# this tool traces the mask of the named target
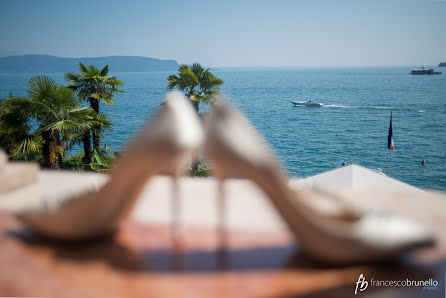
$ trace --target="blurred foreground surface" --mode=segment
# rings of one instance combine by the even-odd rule
[[[310,262],[298,253],[298,244],[285,228],[265,197],[252,183],[244,180],[230,180],[227,184],[229,218],[228,249],[226,255],[218,254],[218,243],[215,231],[215,179],[197,179],[185,178],[181,180],[182,219],[183,225],[181,242],[175,251],[171,238],[169,210],[170,182],[167,177],[155,177],[147,186],[134,210],[132,217],[123,222],[117,234],[109,237],[79,243],[57,242],[43,238],[24,226],[10,214],[4,211],[0,213],[0,296],[41,297],[354,297],[356,284],[360,273],[369,281],[369,287],[355,296],[370,297],[445,297],[446,227],[446,201],[444,195],[414,192],[410,193],[366,192],[359,190],[338,190],[348,202],[373,210],[386,210],[418,219],[432,226],[439,240],[438,247],[419,251],[393,264],[373,264],[342,267],[326,267]],[[426,289],[422,287],[373,287],[370,283],[371,278],[375,280],[438,280],[437,289]]]

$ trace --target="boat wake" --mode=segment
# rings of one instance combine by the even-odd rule
[[[392,107],[386,106],[356,106],[338,105],[334,104],[332,105],[326,105],[323,107],[330,108],[335,108],[352,109],[392,109]]]
[[[374,110],[393,110],[410,111],[414,111],[419,113],[423,113],[427,111],[424,110],[408,108],[397,108],[390,106],[359,106],[351,105],[353,106],[345,105],[340,105],[332,104],[330,105],[325,105],[322,107],[327,108],[347,109],[355,109]]]

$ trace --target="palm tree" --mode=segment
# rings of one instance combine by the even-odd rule
[[[193,104],[197,112],[199,112],[199,105],[201,102],[205,103],[209,103],[214,96],[219,93],[220,87],[224,82],[211,73],[209,69],[205,69],[198,63],[194,63],[191,67],[187,65],[181,65],[178,70],[178,75],[171,75],[166,79],[168,80],[167,89],[172,89],[176,88],[184,92],[186,96]]]
[[[79,69],[80,73],[65,73],[64,77],[68,84],[68,88],[72,89],[78,92],[79,97],[90,104],[91,108],[100,116],[100,102],[111,105],[115,104],[114,103],[113,97],[116,92],[123,92],[116,87],[123,85],[123,82],[120,81],[114,76],[109,75],[109,68],[107,64],[101,71],[93,65],[87,67],[79,61]],[[100,138],[104,133],[104,128],[108,127],[94,125],[91,130],[86,130],[83,135],[84,151],[84,163],[91,163],[92,156],[91,139],[91,135],[93,140],[93,149],[100,148]]]
[[[96,114],[90,107],[80,107],[74,91],[59,85],[51,78],[44,76],[35,76],[28,82],[28,98],[11,96],[2,102],[0,110],[0,133],[10,136],[10,153],[16,157],[25,156],[34,152],[41,151],[44,167],[60,169],[64,152],[68,145],[73,134],[87,130],[98,123],[95,122]]]
[[[41,148],[43,141],[40,135],[32,132],[33,128],[29,120],[29,101],[23,97],[14,97],[11,93],[9,97],[0,100],[0,147],[6,151],[6,153],[12,157],[19,157],[23,159],[28,159],[32,153],[36,152]]]

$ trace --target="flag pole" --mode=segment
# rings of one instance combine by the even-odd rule
[[[391,177],[391,173],[392,163],[392,150],[389,150],[390,154],[390,160],[389,173],[389,177]]]

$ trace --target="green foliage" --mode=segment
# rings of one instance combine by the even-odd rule
[[[18,157],[26,158],[26,154],[37,151],[41,146],[43,141],[39,135],[31,133],[32,127],[29,122],[29,118],[28,114],[29,110],[29,104],[26,98],[13,97],[11,93],[8,98],[0,99],[0,147],[6,150],[7,153],[17,158]]]
[[[95,112],[89,107],[80,107],[74,91],[59,85],[52,79],[46,76],[34,76],[29,80],[27,91],[29,97],[15,97],[11,95],[7,98],[0,101],[0,134],[2,135],[1,144],[12,157],[26,159],[40,151],[44,166],[61,166],[54,164],[57,159],[61,160],[65,151],[69,145],[72,135],[90,129],[95,122],[97,117]]]
[[[90,165],[91,169],[98,172],[103,172],[111,169],[112,168],[116,158],[116,153],[107,145],[105,145],[107,151],[103,150],[99,148],[95,148],[93,151],[93,157],[92,161]]]
[[[64,169],[69,169],[81,171],[92,171],[102,172],[110,170],[113,166],[116,160],[119,156],[119,154],[115,152],[105,143],[105,149],[102,150],[98,148],[94,148],[92,162],[88,164],[83,163],[84,153],[82,152],[72,155],[68,155],[64,157],[63,166]]]
[[[67,169],[82,171],[89,170],[91,166],[83,164],[82,160],[84,156],[84,154],[85,153],[81,152],[73,155],[68,155],[64,156],[63,165],[62,163],[62,168]]]
[[[119,158],[120,156],[120,154],[119,153],[114,151],[106,144],[105,143],[105,147],[108,152],[115,158]]]
[[[68,88],[76,91],[80,99],[89,102],[91,107],[97,113],[96,118],[91,128],[93,143],[93,147],[96,148],[100,147],[100,140],[105,134],[105,129],[109,129],[113,126],[108,120],[106,115],[100,113],[100,102],[111,105],[114,105],[113,97],[115,93],[124,92],[117,88],[124,84],[114,76],[109,75],[109,69],[108,64],[100,70],[95,65],[86,66],[79,61],[79,73],[65,73],[64,77],[68,84]],[[84,139],[81,141],[88,140],[84,144],[84,153],[86,157],[86,162],[91,163],[91,140],[87,139],[91,133],[87,132]]]
[[[96,148],[91,163],[85,164],[82,160],[84,153],[80,153],[73,155],[65,156],[64,152],[69,149],[75,144],[80,144],[83,140],[84,132],[88,130],[99,136],[103,136],[103,130],[113,127],[106,114],[97,113],[90,107],[81,107],[79,99],[76,95],[77,90],[81,95],[88,91],[95,91],[91,94],[85,93],[84,99],[89,96],[94,99],[113,104],[113,93],[122,92],[116,88],[123,84],[113,76],[108,75],[109,70],[108,65],[99,71],[96,67],[79,64],[81,74],[66,73],[65,77],[78,83],[77,88],[72,84],[67,88],[59,85],[52,79],[46,76],[36,76],[30,79],[27,89],[28,97],[16,97],[11,94],[8,98],[0,98],[0,147],[6,150],[11,158],[33,160],[38,161],[44,166],[68,168],[78,170],[88,170],[105,171],[111,167],[117,155],[107,144],[104,150]]]
[[[28,94],[30,99],[24,99],[28,104],[28,116],[35,118],[40,124],[39,130],[48,130],[61,132],[61,134],[79,131],[83,131],[90,128],[92,124],[91,120],[97,115],[90,107],[80,107],[73,91],[57,84],[53,79],[45,76],[35,76],[29,81],[28,88]]]
[[[208,177],[209,175],[207,161],[203,159],[199,160],[198,160],[196,165],[191,165],[193,166],[189,167],[189,175],[193,177]]]
[[[108,65],[101,70],[99,70],[95,65],[86,66],[79,61],[79,69],[80,73],[65,73],[64,77],[68,84],[68,88],[76,91],[81,99],[87,101],[91,98],[93,98],[108,104],[114,104],[113,95],[118,92],[124,92],[117,88],[123,85],[123,82],[119,81],[115,76],[108,75],[109,71]]]
[[[199,63],[195,63],[191,66],[185,65],[181,65],[178,70],[178,74],[168,76],[167,89],[173,89],[175,88],[184,92],[187,97],[193,102],[197,103],[197,108],[199,103],[209,103],[219,92],[223,81],[211,73],[209,69],[204,69]]]
[[[92,120],[92,125],[91,130],[95,133],[100,134],[103,138],[104,136],[104,129],[110,129],[114,126],[113,125],[109,120],[107,114],[99,113],[95,113],[95,114]]]

